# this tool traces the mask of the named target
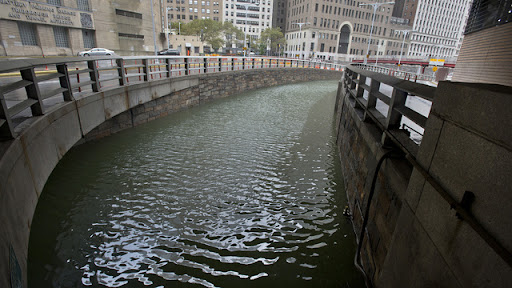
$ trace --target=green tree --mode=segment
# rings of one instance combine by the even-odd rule
[[[239,44],[239,40],[243,39],[244,35],[243,31],[236,27],[230,22],[226,21],[223,25],[223,29],[224,35],[226,39],[226,47],[227,47],[231,48],[233,43],[235,43],[238,47],[240,43]]]
[[[217,50],[224,45],[223,33],[223,26],[220,22],[209,19],[196,19],[192,21],[181,25],[181,35],[196,35],[201,36],[201,40],[206,43],[210,45],[213,49]]]
[[[277,28],[268,28],[261,32],[261,36],[259,40],[259,45],[260,53],[264,54],[266,50],[267,45],[267,41],[270,40],[270,45],[271,51],[277,51],[279,47],[283,48],[286,43],[285,37],[284,36],[280,28],[276,27]],[[263,49],[263,51],[260,50]]]

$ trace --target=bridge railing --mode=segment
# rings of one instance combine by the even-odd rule
[[[354,65],[350,65],[345,68],[345,72],[343,78],[343,94],[349,101],[355,109],[362,121],[373,122],[381,130],[383,142],[389,132],[395,138],[400,140],[401,144],[414,155],[421,140],[436,88],[404,80],[377,72],[364,70]]]
[[[406,80],[416,82],[419,80],[422,81],[430,81],[435,82],[435,77],[431,75],[419,74],[403,71],[398,70],[385,67],[372,65],[370,64],[366,64],[354,63],[352,65],[361,69],[379,73],[388,75]]]
[[[307,60],[280,58],[239,57],[193,57],[171,56],[157,56],[153,57],[81,57],[46,59],[27,59],[4,61],[0,67],[0,139],[7,139],[15,138],[24,126],[18,124],[46,113],[61,103],[85,97],[91,94],[129,85],[168,78],[233,71],[259,69],[292,68],[303,68],[324,69],[341,71],[343,66],[331,63],[311,62]]]

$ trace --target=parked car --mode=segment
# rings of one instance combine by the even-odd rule
[[[161,55],[180,55],[180,52],[178,50],[174,49],[165,49],[160,51],[156,54]]]
[[[84,51],[79,52],[77,55],[80,56],[108,56],[113,55],[116,53],[113,51],[108,49],[102,48],[92,48],[92,49]]]

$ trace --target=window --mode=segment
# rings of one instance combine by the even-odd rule
[[[53,27],[55,42],[57,47],[69,47],[69,40],[67,30],[67,28],[55,26]]]
[[[79,10],[90,11],[89,0],[77,0],[77,7]]]
[[[37,42],[36,31],[35,25],[31,23],[21,22],[17,22],[20,35],[21,41],[23,45],[32,46],[38,46]]]
[[[127,33],[118,33],[119,37],[125,38],[142,39],[142,40],[144,39],[144,35],[131,34]]]
[[[48,0],[48,2],[47,0],[48,4],[54,4],[52,5],[62,6],[61,0]]]
[[[128,17],[140,19],[142,19],[142,14],[134,12],[118,9],[116,9],[116,15],[118,15]]]
[[[84,48],[94,48],[95,46],[94,31],[90,30],[82,30],[83,41],[84,43]]]

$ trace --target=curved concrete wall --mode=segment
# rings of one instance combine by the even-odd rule
[[[35,117],[18,138],[0,144],[0,220],[0,287],[27,287],[27,260],[29,235],[33,215],[40,195],[47,179],[56,165],[69,149],[92,131],[89,138],[99,137],[167,115],[172,112],[213,100],[257,88],[311,80],[340,79],[343,72],[311,69],[279,69],[253,70],[198,75],[159,80],[117,88],[56,106],[52,111],[43,116]],[[131,115],[126,125],[113,125],[120,118],[127,114]],[[108,120],[118,115],[116,119]]]

